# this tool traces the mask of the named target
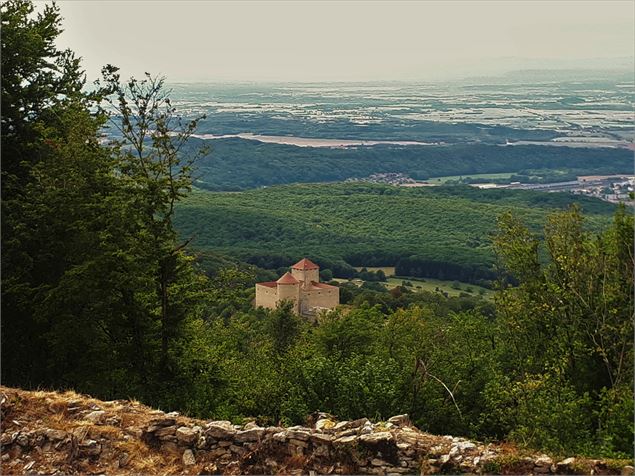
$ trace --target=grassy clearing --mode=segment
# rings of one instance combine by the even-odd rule
[[[448,281],[429,278],[396,277],[392,276],[387,279],[384,283],[389,290],[401,285],[405,282],[413,284],[410,286],[406,286],[414,292],[428,291],[429,292],[444,292],[451,296],[458,296],[462,293],[466,293],[473,296],[481,296],[486,299],[493,299],[494,291],[490,289],[467,283],[456,281]],[[367,267],[369,271],[377,269],[383,269],[386,274],[386,269],[392,269],[394,275],[394,268],[386,267],[375,268]],[[360,279],[355,279],[351,281],[360,287],[364,281]],[[348,282],[348,279],[336,278],[334,280],[341,283]]]
[[[483,298],[491,299],[494,293],[492,290],[475,285],[456,281],[448,281],[429,278],[390,277],[387,281],[387,287],[390,289],[403,284],[403,282],[412,283],[412,287],[408,286],[412,291],[425,291],[434,292],[438,290],[446,293],[450,296],[458,296],[462,293],[466,293],[475,296],[482,294]]]
[[[461,293],[467,293],[475,296],[482,294],[483,298],[491,299],[493,295],[493,290],[467,283],[456,281],[449,281],[430,278],[395,277],[395,267],[371,267],[366,267],[369,272],[376,272],[381,269],[388,278],[386,284],[387,288],[391,289],[402,284],[404,281],[412,283],[412,291],[425,291],[434,292],[438,290],[448,293],[451,296],[457,296]],[[361,271],[364,267],[355,267],[356,271]],[[356,280],[361,286],[362,280]],[[342,282],[347,280],[337,280]]]
[[[486,180],[489,179],[509,179],[514,173],[509,172],[507,173],[477,174],[468,174],[451,176],[433,177],[428,179],[427,182],[437,184],[443,184],[449,181],[456,180],[465,179],[463,178],[482,179]]]

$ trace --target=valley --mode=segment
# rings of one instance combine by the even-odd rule
[[[633,474],[634,295],[635,103],[632,9],[623,2],[462,2],[460,6],[439,2],[250,2],[124,2],[6,0],[1,3],[2,297],[0,474],[212,474],[367,475],[458,474]]]
[[[592,146],[594,142],[625,146],[633,139],[633,115],[632,106],[634,94],[630,73],[617,71],[600,74],[589,72],[574,75],[549,71],[534,71],[531,78],[518,73],[497,77],[464,79],[441,83],[422,82],[344,83],[245,83],[173,84],[173,97],[178,108],[190,115],[207,114],[198,134],[238,134],[243,133],[328,139],[398,140],[422,141],[442,141],[446,143],[511,143],[522,140],[558,144],[569,141],[585,142]]]

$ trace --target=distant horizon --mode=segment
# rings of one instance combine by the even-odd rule
[[[222,79],[211,78],[171,79],[166,73],[147,71],[153,76],[165,77],[167,82],[171,84],[322,84],[331,83],[354,84],[433,84],[446,82],[453,83],[460,83],[481,80],[492,80],[517,79],[513,76],[521,73],[558,74],[583,74],[580,80],[599,80],[599,77],[588,77],[603,74],[615,76],[620,75],[627,75],[635,80],[635,58],[621,57],[602,59],[615,61],[620,60],[631,61],[631,64],[620,67],[592,67],[586,66],[574,67],[570,66],[556,67],[546,67],[530,66],[490,72],[476,73],[469,75],[451,75],[436,78],[370,79],[269,79],[220,78]],[[99,77],[88,77],[88,81],[93,81]],[[581,62],[591,61],[596,58],[589,58]],[[130,75],[140,78],[143,74]],[[563,80],[559,78],[552,81]],[[128,77],[124,73],[122,77]]]
[[[516,69],[497,74],[485,75],[478,75],[440,79],[379,79],[357,80],[269,80],[217,79],[212,79],[173,80],[168,76],[152,73],[153,76],[164,76],[167,84],[173,85],[188,84],[193,85],[197,84],[204,85],[267,85],[290,84],[304,85],[313,84],[359,84],[378,85],[401,84],[405,85],[420,84],[428,84],[435,85],[441,83],[460,84],[491,81],[496,82],[507,80],[511,83],[517,83],[523,80],[514,76],[522,73],[551,74],[581,74],[582,76],[570,79],[566,81],[586,81],[617,80],[616,76],[629,76],[629,79],[635,79],[635,71],[631,68],[625,68],[600,69],[584,68],[540,69],[536,68]],[[563,81],[562,77],[549,79],[545,77],[538,83],[547,83]],[[537,80],[525,80],[535,84]]]
[[[169,77],[172,82],[362,82],[385,81],[432,82],[498,76],[510,71],[544,69],[596,69],[633,68],[635,55],[635,3],[629,1],[539,2],[454,1],[394,2],[286,2],[160,1],[63,0],[58,2],[64,22],[59,46],[71,48],[81,58],[89,79],[96,79],[103,64],[120,66],[122,76],[141,76],[145,71]]]
[[[581,68],[563,68],[541,69],[537,68],[517,69],[490,75],[459,76],[447,79],[387,79],[347,80],[343,79],[321,80],[277,80],[273,79],[269,80],[264,79],[260,80],[254,79],[250,80],[246,79],[212,79],[171,80],[166,76],[168,83],[173,84],[326,84],[331,83],[354,84],[406,84],[429,83],[433,84],[444,82],[459,83],[469,81],[485,79],[505,79],[515,74],[532,72],[539,73],[591,73],[600,74],[605,73],[609,75],[629,75],[635,78],[635,71],[629,68],[626,67],[622,68],[603,69]],[[580,80],[598,79],[582,76]]]

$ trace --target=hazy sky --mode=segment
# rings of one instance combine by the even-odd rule
[[[342,2],[263,2],[175,1],[83,1],[59,1],[66,30],[60,40],[61,45],[70,47],[82,56],[90,78],[95,77],[103,64],[109,63],[120,66],[124,75],[141,74],[145,71],[167,75],[170,81],[218,81],[427,80],[498,73],[521,68],[598,66],[602,67],[623,66],[633,59],[635,44],[635,2],[631,1],[500,1],[392,2],[364,1]]]

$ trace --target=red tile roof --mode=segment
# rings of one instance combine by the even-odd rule
[[[333,289],[337,288],[337,286],[329,285],[329,284],[312,281],[311,284],[313,287],[323,289]]]
[[[271,288],[276,288],[277,286],[277,282],[275,281],[271,281],[267,282],[263,282],[257,283],[255,284]]]
[[[277,280],[277,284],[284,284],[282,285],[291,284],[298,284],[299,282],[290,272],[286,272],[281,278]]]
[[[319,266],[308,259],[304,258],[290,268],[300,270],[306,270],[319,269]]]

